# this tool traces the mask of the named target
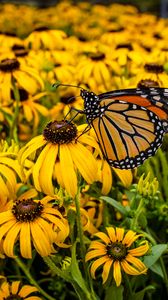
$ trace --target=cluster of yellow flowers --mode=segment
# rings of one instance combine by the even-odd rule
[[[78,89],[68,87],[56,90],[51,86],[57,81],[68,84],[81,85],[92,90],[97,93],[115,89],[145,86],[168,86],[167,64],[168,52],[167,40],[168,20],[159,19],[153,15],[139,13],[135,7],[113,4],[108,6],[98,5],[82,2],[74,5],[67,1],[61,1],[58,5],[44,10],[25,6],[16,7],[11,4],[1,5],[0,34],[0,186],[1,191],[0,200],[0,255],[2,259],[6,256],[14,258],[18,255],[31,260],[33,248],[43,257],[56,253],[59,248],[70,249],[72,241],[70,237],[70,225],[67,217],[70,211],[80,214],[83,229],[90,238],[94,233],[101,241],[92,241],[86,257],[86,261],[100,257],[92,264],[91,273],[93,278],[98,267],[103,265],[103,284],[107,279],[113,266],[113,274],[117,287],[121,284],[121,269],[131,275],[145,274],[147,268],[137,257],[142,256],[149,250],[148,242],[141,242],[137,248],[133,248],[134,242],[142,236],[128,228],[127,232],[122,228],[106,227],[107,234],[98,231],[103,221],[103,201],[91,195],[90,190],[93,185],[97,185],[98,194],[107,195],[111,191],[113,180],[113,172],[123,187],[128,188],[133,180],[134,173],[129,170],[112,169],[103,158],[93,131],[83,133],[87,125],[76,125],[67,121],[63,120],[72,106],[81,111],[83,107],[83,101],[78,95]],[[11,287],[5,282],[1,287],[0,298],[5,300],[8,295],[17,294],[25,300],[28,293],[34,292],[36,288],[19,289],[20,282],[15,282]],[[80,210],[74,205],[74,200],[80,204]],[[41,299],[33,296],[28,299]],[[72,112],[67,118],[74,117]]]

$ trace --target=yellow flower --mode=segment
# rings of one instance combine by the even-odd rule
[[[96,91],[100,92],[100,88],[102,89],[101,91],[105,90],[109,88],[110,88],[112,80],[111,71],[113,67],[113,63],[110,57],[107,57],[106,53],[100,52],[93,52],[88,54],[88,57],[81,59],[80,60],[77,66],[77,80],[85,84],[88,84],[90,88]]]
[[[34,300],[34,299],[38,300],[42,300],[42,298],[37,296],[34,292],[38,292],[38,289],[36,287],[28,285],[24,285],[22,286],[20,281],[14,281],[11,283],[4,281],[0,287],[0,298],[1,300],[12,299],[19,299],[26,300],[26,299],[30,300]],[[30,294],[34,293],[33,294],[33,295]]]
[[[137,75],[134,78],[135,85],[136,85],[143,80],[150,80],[155,82],[155,86],[166,87],[168,84],[168,73],[167,75],[164,71],[164,68],[162,64],[157,63],[153,62],[155,63],[147,63],[144,65],[144,69],[139,69],[139,71]]]
[[[67,37],[65,32],[63,31],[54,29],[52,30],[45,27],[39,27],[30,34],[25,40],[25,45],[35,50],[42,49],[62,49],[64,45],[64,41],[66,38]]]
[[[30,190],[23,194],[15,201],[10,200],[10,207],[7,208],[6,211],[0,213],[0,240],[4,239],[3,240],[3,250],[6,255],[10,257],[15,257],[14,251],[14,247],[18,240],[20,244],[20,254],[25,258],[32,258],[32,245],[41,256],[47,256],[54,252],[55,252],[53,245],[53,243],[57,243],[61,244],[69,231],[68,228],[68,223],[64,219],[59,210],[54,207],[50,202],[54,198],[47,196],[42,199],[38,200],[32,200],[32,194],[34,197],[34,191]]]
[[[88,252],[86,255],[86,262],[92,259],[96,259],[91,266],[91,275],[95,280],[95,273],[98,268],[103,265],[103,270],[102,275],[103,283],[107,282],[111,268],[113,268],[113,276],[117,286],[121,285],[122,277],[121,270],[130,275],[138,275],[146,273],[147,269],[141,260],[137,258],[144,255],[149,250],[149,246],[147,242],[143,242],[136,248],[132,248],[133,243],[141,236],[129,229],[127,233],[123,228],[118,228],[114,229],[113,227],[106,227],[107,233],[99,232],[95,234],[101,241],[92,241],[89,248]]]
[[[97,178],[97,163],[91,149],[95,149],[99,149],[97,142],[91,137],[86,134],[81,135],[83,128],[77,127],[72,123],[66,121],[54,121],[49,123],[44,130],[42,135],[35,137],[22,148],[19,153],[19,159],[22,165],[24,165],[24,161],[33,154],[34,165],[32,169],[32,176],[34,183],[36,189],[50,195],[54,195],[54,189],[53,180],[55,180],[73,197],[76,195],[78,187],[78,180],[77,175],[81,174],[84,179],[90,184],[94,182]],[[90,146],[90,150],[87,146]]]
[[[31,129],[31,131],[35,133],[34,130],[37,129],[38,126],[40,121],[40,115],[47,117],[49,113],[47,108],[41,104],[40,103],[40,99],[45,96],[46,96],[47,93],[46,92],[42,92],[34,95],[29,94],[25,89],[21,88],[19,90],[20,99],[19,106],[19,114],[23,116],[26,121],[27,121],[29,126]],[[14,98],[14,97],[12,92],[12,98]],[[33,126],[30,125],[34,124],[33,125]],[[12,100],[15,101],[14,99]],[[15,102],[14,105],[15,107]],[[24,124],[25,126],[25,121]]]
[[[82,110],[83,108],[83,100],[80,96],[79,98],[79,93],[78,89],[72,91],[72,88],[71,91],[66,89],[66,91],[62,90],[59,95],[59,100],[55,105],[54,104],[50,110],[49,114],[50,114],[52,120],[58,119],[57,120],[63,119],[66,115],[68,120],[72,118],[74,114],[73,111],[70,114],[69,112],[71,108],[75,108],[77,110]],[[75,119],[76,120],[82,116],[78,115]]]
[[[23,178],[20,165],[19,164],[17,160],[18,146],[12,142],[11,146],[8,146],[7,142],[2,140],[1,139],[0,146],[0,184],[1,194],[8,197],[15,194],[15,189],[18,175],[21,180]]]
[[[43,88],[44,86],[43,82],[40,77],[37,71],[33,68],[31,68],[25,65],[20,63],[17,59],[5,59],[0,62],[0,98],[1,102],[4,102],[8,104],[10,99],[11,99],[11,91],[13,88],[13,80],[17,81],[18,86],[23,88],[27,91],[32,94],[36,93],[37,90]]]

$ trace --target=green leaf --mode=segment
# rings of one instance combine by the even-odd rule
[[[155,290],[155,287],[151,285],[148,286],[142,290],[136,293],[134,293],[130,300],[134,299],[135,300],[143,300],[145,295],[146,291],[153,290]]]
[[[123,300],[123,293],[124,289],[122,285],[121,285],[118,287],[114,285],[110,286],[106,291],[105,300],[110,300],[114,299],[115,300],[115,299],[119,300]]]
[[[109,197],[103,196],[99,198],[103,200],[106,202],[111,205],[118,210],[121,214],[126,215],[127,215],[127,210],[123,207],[121,203]]]
[[[156,245],[151,248],[152,254],[145,257],[143,263],[144,261],[144,263],[149,269],[152,265],[156,264],[155,263],[167,248],[167,244],[160,244]]]
[[[72,247],[72,257],[70,269],[71,274],[73,279],[79,286],[86,295],[89,295],[89,290],[88,290],[86,285],[85,280],[84,280],[78,265],[78,262],[76,258],[76,243],[74,243]]]
[[[158,260],[155,264],[150,267],[150,270],[157,274],[164,279],[164,276],[161,265],[159,261]]]

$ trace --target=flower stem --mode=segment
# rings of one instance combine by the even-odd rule
[[[138,219],[140,215],[141,214],[143,209],[144,209],[144,204],[143,206],[144,202],[144,200],[142,197],[139,203],[138,207],[136,211],[136,213],[131,223],[131,229],[135,230],[137,229],[136,226],[137,228]]]
[[[82,256],[83,267],[86,277],[87,279],[88,277],[88,275],[86,267],[85,259],[86,249],[84,241],[83,229],[81,221],[81,214],[80,207],[79,194],[79,190],[77,194],[75,197],[75,204],[76,208],[77,222],[78,234],[80,242],[81,258]]]
[[[27,267],[20,258],[16,257],[15,260],[17,264],[21,269],[24,273],[28,279],[30,283],[31,284],[35,286],[41,294],[42,295],[46,298],[44,299],[52,300],[56,300],[56,299],[46,293],[38,284],[32,276]]]
[[[15,108],[12,122],[10,130],[10,138],[13,139],[14,139],[14,141],[18,144],[17,126],[19,111],[20,96],[19,91],[15,83],[15,82],[14,78],[12,81],[13,91],[15,102]]]

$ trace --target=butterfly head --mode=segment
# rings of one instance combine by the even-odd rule
[[[85,90],[86,89],[81,89],[80,95],[84,101],[84,111],[86,114],[87,120],[89,123],[93,121],[93,119],[94,119],[100,115],[100,111],[99,96],[98,97],[95,93]]]

